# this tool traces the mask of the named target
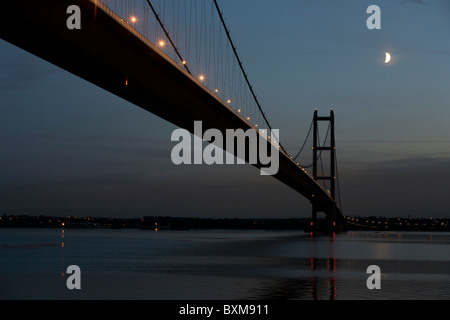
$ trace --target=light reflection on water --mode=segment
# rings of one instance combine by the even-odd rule
[[[286,299],[450,299],[450,234],[440,233],[356,232],[339,234],[335,237],[321,236],[313,238],[304,232],[232,231],[205,230],[199,231],[157,231],[126,229],[122,230],[100,229],[0,229],[0,299]],[[71,263],[80,266],[82,273],[82,290],[67,290],[65,283],[67,276],[64,271]],[[366,268],[373,263],[381,267],[381,290],[369,290],[366,286]]]

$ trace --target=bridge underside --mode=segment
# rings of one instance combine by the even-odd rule
[[[181,67],[166,57],[153,45],[141,37],[134,35],[126,23],[102,10],[89,0],[22,0],[20,1],[2,1],[0,7],[3,14],[0,23],[0,37],[9,42],[106,90],[180,127],[193,132],[194,121],[202,121],[204,130],[215,127],[223,132],[227,129],[241,129],[246,130],[251,127],[241,116],[218,98]],[[325,191],[284,153],[280,152],[279,172],[273,176],[298,192],[314,203],[317,211],[323,211],[329,217],[335,217],[336,225],[343,225],[344,218],[339,208]],[[66,26],[66,21],[69,16],[66,12],[68,5],[78,5],[81,9],[81,30],[69,30]]]

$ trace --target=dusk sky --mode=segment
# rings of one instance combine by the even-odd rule
[[[344,1],[282,0],[227,0],[219,2],[235,43],[259,100],[273,127],[279,129],[282,142],[289,152],[295,154],[305,139],[315,108],[324,116],[333,108],[336,120],[336,141],[343,214],[349,216],[450,217],[450,80],[450,2],[446,0],[354,0]],[[149,215],[244,218],[303,218],[312,215],[309,201],[271,176],[261,176],[256,168],[249,165],[174,165],[171,160],[171,135],[175,126],[134,105],[0,39],[0,214],[140,217]],[[368,30],[366,8],[373,3],[381,7],[381,30]],[[385,52],[391,53],[392,62],[384,64]]]

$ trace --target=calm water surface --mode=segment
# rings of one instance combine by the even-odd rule
[[[352,232],[339,234],[334,238],[326,236],[311,237],[302,231],[282,232],[256,231],[220,231],[216,230],[188,231],[155,231],[131,229],[118,230],[102,229],[0,229],[0,299],[246,299],[433,299],[450,300],[450,233]],[[81,290],[68,290],[66,286],[66,268],[73,263],[81,268]],[[366,285],[368,266],[374,264],[381,268],[381,290],[369,290]]]

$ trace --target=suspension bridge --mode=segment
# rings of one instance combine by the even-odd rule
[[[203,130],[214,128],[224,133],[228,129],[252,129],[259,133],[271,132],[272,127],[255,93],[233,40],[224,15],[217,0],[43,0],[24,0],[20,1],[2,1],[0,7],[3,14],[0,23],[0,37],[5,40],[138,106],[194,134],[194,121],[202,120]],[[279,169],[274,177],[307,198],[312,204],[311,232],[317,232],[317,212],[325,212],[327,228],[333,232],[343,230],[346,221],[342,213],[334,133],[334,114],[331,109],[329,116],[319,116],[315,109],[309,131],[299,151],[291,154],[287,151],[278,137],[263,135],[272,152],[279,152]],[[302,164],[300,159],[312,139],[310,163]],[[328,122],[325,138],[321,142],[319,126],[320,122]],[[79,28],[70,28],[70,19],[78,19]],[[70,6],[79,8],[79,12],[67,10]],[[327,153],[329,165],[323,163]],[[264,165],[259,162],[253,165],[260,168]],[[235,150],[226,150],[235,154]]]

